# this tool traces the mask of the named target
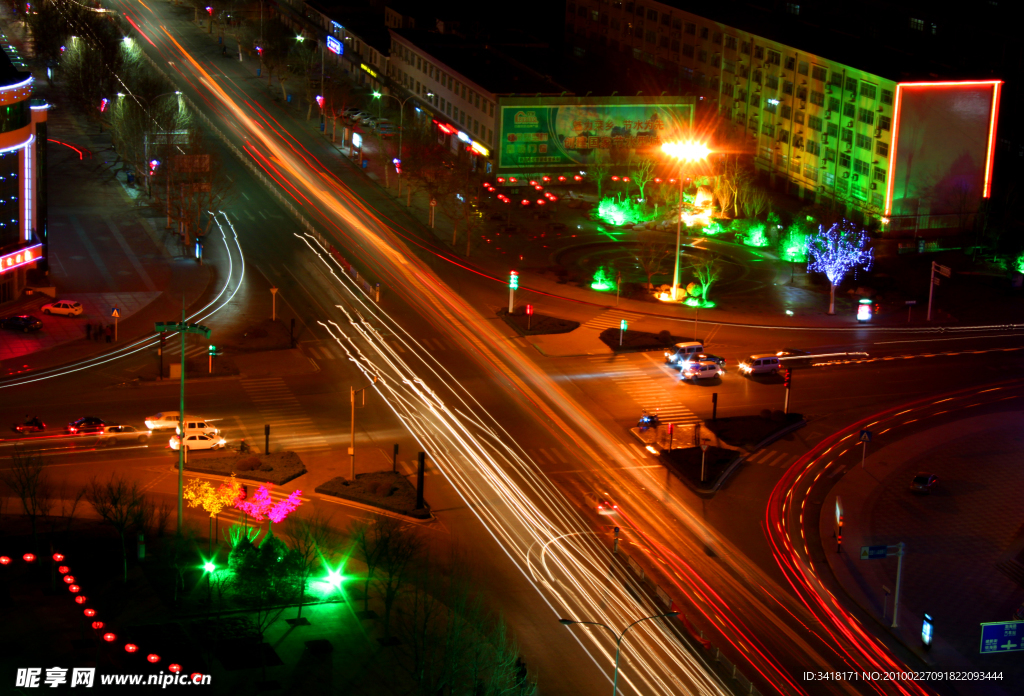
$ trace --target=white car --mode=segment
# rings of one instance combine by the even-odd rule
[[[80,316],[84,311],[81,303],[71,300],[57,300],[57,301],[43,305],[41,309],[44,314],[49,315]]]
[[[199,434],[189,434],[185,436],[185,442],[186,450],[190,451],[203,450],[214,450],[226,446],[227,440],[216,435]],[[171,449],[177,451],[180,447],[180,439],[178,435],[175,435],[170,438],[169,443]]]
[[[144,422],[147,428],[151,430],[174,429],[178,427],[180,419],[180,412],[161,412],[146,418]]]
[[[723,371],[721,367],[718,363],[712,361],[690,362],[681,371],[681,379],[688,379],[692,380],[703,379],[709,379],[719,377]]]
[[[122,425],[105,425],[101,432],[97,432],[98,438],[97,444],[102,445],[112,445],[125,442],[133,442],[146,443],[150,435],[149,431],[139,430],[132,426]]]

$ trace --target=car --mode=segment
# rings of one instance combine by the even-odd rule
[[[342,112],[344,117],[352,120],[356,120],[364,116],[369,115],[369,113],[359,108],[355,107],[351,107]]]
[[[704,353],[704,346],[699,342],[683,342],[675,344],[669,351],[664,352],[665,362],[669,365],[677,368],[681,368],[687,363],[693,360],[696,355]]]
[[[194,434],[187,434],[185,437],[185,446],[187,451],[218,449],[226,446],[227,440],[216,435],[210,435],[199,433]],[[170,438],[169,443],[171,449],[177,451],[180,447],[180,439],[178,435],[175,435]]]
[[[51,303],[44,304],[41,309],[44,314],[51,315],[78,316],[82,314],[84,310],[80,302],[72,300],[57,300]]]
[[[25,421],[21,423],[12,424],[12,430],[18,434],[41,432],[45,431],[46,427],[45,423],[37,417],[29,418],[27,416]]]
[[[618,513],[618,506],[612,502],[606,494],[592,491],[585,493],[584,497],[587,506],[602,515],[609,515]]]
[[[805,367],[810,365],[812,353],[804,350],[792,348],[784,348],[775,354],[779,359],[780,365],[786,367],[801,366]]]
[[[150,433],[147,431],[139,430],[132,426],[124,425],[108,425],[103,427],[98,433],[98,445],[112,445],[125,442],[135,442],[144,443],[148,441]]]
[[[711,354],[701,353],[692,358],[692,362],[713,362],[717,364],[722,368],[723,372],[725,371],[726,362],[727,362],[725,358]]]
[[[144,422],[148,430],[177,429],[180,419],[180,412],[174,411],[172,412],[161,412],[146,418]]]
[[[220,431],[214,426],[210,424],[207,420],[200,417],[188,416],[185,421],[185,435],[198,434],[202,434],[214,436],[219,435]],[[180,435],[182,431],[180,424],[175,429],[175,433]]]
[[[360,111],[359,113],[352,117],[352,120],[356,122],[365,124],[369,121],[376,121],[377,117],[369,113],[364,111]]]
[[[41,329],[43,325],[42,321],[35,317],[30,315],[13,315],[0,319],[0,325],[5,329],[21,331],[27,333],[30,331],[37,331]]]
[[[764,354],[756,354],[748,357],[739,363],[740,370],[744,375],[762,374],[766,373],[777,374],[780,366],[780,358],[774,355]]]
[[[724,372],[718,363],[711,361],[702,361],[700,362],[689,362],[681,371],[680,378],[685,380],[710,379],[718,377]]]
[[[924,472],[919,472],[913,479],[910,485],[910,491],[918,493],[928,494],[938,481],[938,476]]]
[[[72,434],[89,434],[102,432],[103,427],[107,425],[105,421],[96,417],[89,416],[85,416],[69,423],[67,427],[68,432]]]

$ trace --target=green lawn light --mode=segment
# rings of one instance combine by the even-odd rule
[[[601,267],[595,272],[591,286],[592,289],[601,291],[614,289],[615,285],[613,279],[608,274],[604,267]]]
[[[215,572],[217,568],[216,564],[211,561],[208,561],[203,564],[203,568],[206,573],[211,573],[211,574]]]

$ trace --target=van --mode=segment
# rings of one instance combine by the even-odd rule
[[[756,374],[764,374],[766,373],[775,374],[780,370],[779,357],[771,354],[759,354],[749,356],[739,364],[740,371],[747,375]]]
[[[704,346],[699,342],[685,342],[676,344],[670,351],[665,351],[665,362],[674,367],[680,369],[686,364],[692,361],[694,357],[704,352]]]
[[[210,424],[205,420],[200,418],[188,417],[184,423],[186,435],[203,434],[213,436],[219,434],[219,430]],[[181,433],[181,427],[180,425],[175,428],[175,432],[180,435]]]

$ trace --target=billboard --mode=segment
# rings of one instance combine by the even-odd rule
[[[660,149],[661,143],[685,137],[692,129],[695,99],[690,97],[504,97],[500,99],[498,116],[499,136],[498,170],[505,172],[549,171],[564,169],[575,169],[599,162],[624,163],[630,158]]]
[[[897,85],[892,144],[889,155],[889,177],[886,190],[885,215],[915,218],[922,227],[943,226],[929,223],[945,217],[950,225],[960,216],[977,211],[981,199],[990,195],[993,160],[1001,80],[979,81],[901,83]]]

